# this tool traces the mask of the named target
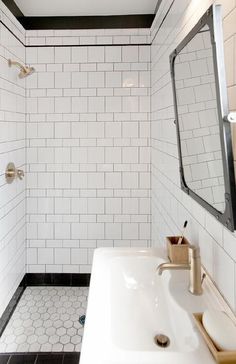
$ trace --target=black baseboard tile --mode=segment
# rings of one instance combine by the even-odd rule
[[[24,277],[23,279],[18,287],[15,292],[8,305],[0,318],[0,338],[15,309],[25,289],[24,281]]]
[[[64,352],[56,353],[52,352],[48,353],[39,352],[37,353],[18,353],[0,354],[0,364],[79,364],[80,357],[80,353],[78,352]]]
[[[0,354],[0,364],[7,364],[9,361],[10,355],[8,354]]]
[[[26,286],[71,286],[84,287],[88,287],[90,282],[90,276],[92,276],[88,273],[26,273],[25,278],[25,282]]]

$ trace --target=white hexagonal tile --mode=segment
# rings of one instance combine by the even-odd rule
[[[81,350],[81,343],[76,345],[75,346],[75,350],[76,352],[80,352]]]
[[[79,344],[81,341],[81,336],[77,335],[75,335],[71,338],[71,342],[75,345]]]
[[[14,329],[14,335],[17,336],[22,335],[24,331],[25,330],[23,326],[19,327]]]
[[[35,334],[38,336],[40,336],[45,334],[45,328],[43,327],[37,327],[39,328],[35,329]]]
[[[71,316],[67,313],[62,313],[64,314],[61,314],[60,318],[63,322],[67,321],[70,317]]]
[[[66,329],[63,327],[61,327],[57,329],[56,333],[58,336],[62,336],[66,334]]]
[[[72,336],[76,335],[77,331],[78,330],[73,327],[72,327],[68,329],[67,330],[67,334],[72,337]]]
[[[51,326],[52,327],[48,327],[46,330],[46,334],[49,336],[51,336],[55,334],[56,332],[56,328],[55,328]]]
[[[27,352],[29,350],[29,346],[31,346],[26,342],[19,344],[18,348],[16,349],[20,352]]]
[[[31,326],[30,327],[24,328],[24,334],[26,334],[28,336],[33,335],[35,332],[35,328]]]
[[[43,344],[47,343],[49,341],[49,337],[46,335],[42,335],[38,337],[38,343]]]
[[[53,322],[53,326],[56,328],[59,328],[63,326],[63,322],[61,320],[57,320]]]
[[[12,326],[13,328],[17,328],[22,326],[23,322],[21,319],[17,319],[13,321]]]
[[[27,336],[23,334],[21,335],[19,335],[18,338],[17,336],[15,341],[18,345],[19,344],[26,342],[27,338]]]
[[[32,326],[33,321],[30,319],[26,319],[28,320],[24,320],[23,323],[23,327],[27,328],[31,326]]]
[[[64,345],[70,342],[70,336],[66,335],[64,335],[60,337],[60,342]]]
[[[65,349],[62,351],[69,352],[73,352],[75,348],[73,344],[69,343],[67,344],[65,344],[63,349]]]
[[[24,320],[28,320],[30,318],[30,314],[28,311],[26,312],[21,315],[21,319]]]
[[[36,328],[42,327],[43,323],[44,322],[40,319],[37,319],[37,320],[33,322],[33,326]]]
[[[59,343],[57,343],[52,346],[52,351],[54,352],[58,352],[63,351],[63,344]]]
[[[31,319],[34,321],[39,319],[40,318],[40,314],[37,312],[33,312],[35,313],[31,313]]]
[[[50,352],[52,349],[52,344],[51,344],[47,342],[48,343],[42,344],[41,349],[42,352]]]
[[[71,328],[73,326],[73,322],[71,320],[67,320],[66,322],[65,320],[63,326],[66,328]]]
[[[37,342],[38,336],[36,335],[32,335],[27,338],[27,343],[31,344],[29,345],[36,343]]]
[[[7,336],[3,339],[6,344],[12,344],[15,340],[15,335],[12,334]]]
[[[52,326],[53,322],[54,321],[49,320],[45,320],[47,321],[44,321],[43,326],[46,328],[48,328]]]
[[[59,342],[59,338],[61,338],[57,335],[53,335],[49,337],[49,342],[53,344],[55,344]]]
[[[31,352],[39,352],[40,350],[41,345],[38,343],[34,343],[30,345],[29,350]]]
[[[6,352],[16,352],[18,347],[18,344],[14,342],[15,343],[8,344],[5,349]]]

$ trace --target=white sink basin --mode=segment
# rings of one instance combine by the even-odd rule
[[[211,355],[202,339],[199,335],[192,319],[192,312],[200,312],[209,307],[215,306],[215,300],[210,297],[209,292],[199,296],[193,296],[187,291],[189,275],[188,271],[165,271],[160,277],[156,272],[156,268],[163,260],[155,249],[103,248],[96,250],[94,258],[86,320],[80,363],[85,364],[193,364],[198,363],[210,364],[214,363]],[[154,341],[155,335],[160,333],[167,335],[170,340],[170,345],[166,348],[158,347]]]

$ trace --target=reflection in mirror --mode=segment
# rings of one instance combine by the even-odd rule
[[[183,169],[184,177],[186,185],[194,192],[220,212],[224,213],[225,207],[225,192],[219,122],[217,108],[215,76],[214,72],[213,53],[211,41],[210,28],[206,24],[189,42],[178,54],[175,59],[175,82],[177,106]]]

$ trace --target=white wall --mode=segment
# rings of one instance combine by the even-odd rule
[[[25,170],[25,80],[21,80],[17,77],[18,73],[17,69],[8,67],[8,58],[24,63],[25,61],[25,47],[0,23],[0,132],[0,317],[25,273],[25,207],[25,180],[15,182],[10,185],[6,184],[5,177],[5,168],[9,162],[14,162],[17,167]],[[0,14],[1,18],[14,33],[24,42],[24,31],[17,23],[9,12],[1,2],[0,4]]]
[[[150,106],[149,86],[150,66],[150,46],[132,46],[127,44],[148,41],[147,31],[125,30],[101,31],[49,31],[27,32],[27,43],[35,46],[27,48],[26,55],[27,62],[34,66],[38,71],[27,80],[27,162],[28,166],[27,199],[28,226],[27,235],[27,263],[29,272],[90,272],[94,248],[104,246],[148,246],[150,237],[150,156],[149,152],[150,124],[149,116]],[[53,44],[74,44],[74,47],[37,47],[49,42]],[[100,43],[108,45],[93,46]],[[128,45],[121,46],[122,42]]]
[[[228,231],[213,217],[192,199],[180,190],[179,165],[177,147],[176,131],[174,123],[174,113],[169,60],[169,55],[187,34],[213,1],[176,0],[158,32],[159,25],[171,2],[172,1],[163,1],[156,23],[152,30],[153,44],[151,48],[151,112],[152,176],[152,245],[165,244],[165,235],[178,234],[185,220],[189,221],[187,232],[187,236],[190,242],[200,245],[201,250],[202,262],[233,309],[236,310],[236,277],[235,273],[236,251],[236,234]],[[235,51],[236,41],[236,4],[234,0],[222,0],[225,47],[226,67],[229,102],[231,110],[236,110],[236,55]]]

